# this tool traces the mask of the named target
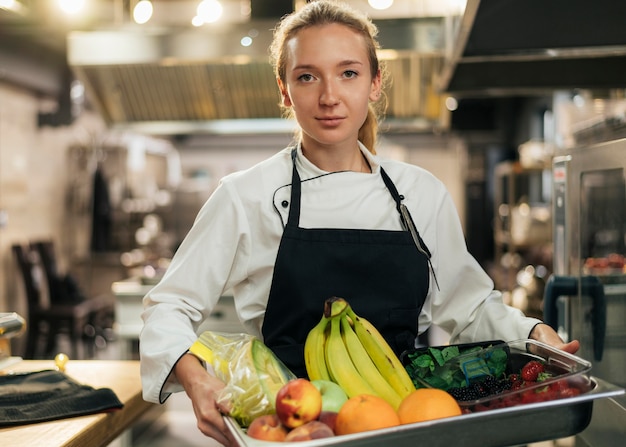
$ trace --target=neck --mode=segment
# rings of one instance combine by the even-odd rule
[[[302,144],[302,152],[307,159],[319,168],[325,171],[332,172],[349,171],[365,173],[371,173],[371,168],[366,158],[358,147],[344,153],[335,149],[329,150],[307,150]]]

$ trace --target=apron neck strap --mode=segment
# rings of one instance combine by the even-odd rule
[[[401,202],[405,197],[399,194],[396,187],[387,174],[381,166],[380,169],[381,175],[386,186],[390,192],[392,197],[396,203],[396,208],[400,214],[401,211]]]
[[[296,167],[296,161],[297,149],[294,147],[291,152],[292,166],[291,202],[289,212],[287,224],[289,226],[293,226],[297,227],[299,225],[299,221],[301,204],[301,180]]]

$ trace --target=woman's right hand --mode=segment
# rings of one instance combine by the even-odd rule
[[[229,408],[221,407],[216,400],[217,393],[226,385],[221,380],[209,374],[197,357],[188,353],[179,359],[174,370],[177,379],[191,400],[199,429],[203,434],[216,440],[225,446],[237,446],[237,443],[226,426],[222,415],[228,412]]]

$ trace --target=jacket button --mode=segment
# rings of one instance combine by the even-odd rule
[[[286,200],[283,200],[281,203],[281,204],[283,208],[287,208],[289,204],[290,203]]]

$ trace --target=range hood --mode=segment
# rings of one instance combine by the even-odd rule
[[[133,27],[69,33],[67,41],[67,61],[76,77],[85,85],[87,97],[112,128],[137,130],[146,133],[167,135],[216,132],[229,126],[236,132],[291,131],[294,125],[281,118],[279,106],[280,99],[274,75],[268,59],[268,52],[275,20],[254,20],[249,22],[207,29],[148,29]],[[435,90],[436,76],[441,70],[443,60],[444,18],[422,19],[389,19],[378,22],[380,40],[392,82],[388,91],[387,122],[410,127],[437,126],[441,115],[441,102]],[[253,37],[252,44],[246,47],[241,45],[241,37]]]
[[[569,0],[565,1],[543,0],[468,0],[465,12],[458,27],[453,55],[446,61],[440,85],[441,90],[458,95],[508,95],[540,93],[557,89],[620,89],[626,87],[626,34],[624,23],[626,16],[626,2],[617,0]]]

